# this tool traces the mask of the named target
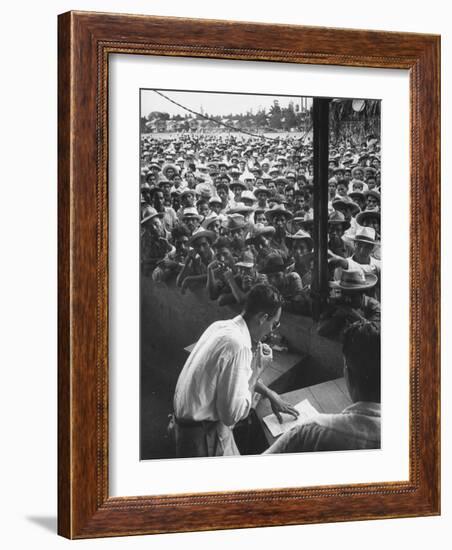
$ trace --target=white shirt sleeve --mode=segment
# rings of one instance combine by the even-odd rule
[[[220,360],[221,363],[218,375],[216,393],[216,403],[218,416],[220,421],[227,426],[231,426],[247,416],[251,407],[252,397],[249,387],[249,381],[252,373],[250,365],[252,357],[251,350],[231,343],[227,350],[223,354]]]

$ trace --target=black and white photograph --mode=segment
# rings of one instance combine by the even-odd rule
[[[381,361],[380,357],[381,275],[381,101],[377,98],[333,98],[205,91],[140,89],[139,205],[140,275],[140,460],[378,449],[381,445]]]

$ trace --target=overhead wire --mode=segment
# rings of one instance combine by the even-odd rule
[[[152,91],[165,99],[175,105],[196,116],[212,122],[216,124],[227,128],[236,132],[239,131],[242,133],[255,137],[272,141],[279,142],[281,138],[274,138],[261,134],[257,134],[243,129],[239,129],[234,126],[228,124],[198,112],[170,98],[164,94],[160,91],[156,90],[152,90]],[[312,128],[312,123],[309,128],[305,133],[301,139],[303,141]]]

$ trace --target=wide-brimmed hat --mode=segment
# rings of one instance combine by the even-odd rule
[[[235,263],[236,267],[240,267],[249,268],[247,269],[253,268],[255,264],[253,255],[250,251],[245,251],[243,254],[241,261]]]
[[[148,206],[143,210],[142,215],[141,224],[143,224],[148,221],[156,217],[163,218],[164,214],[163,212],[159,212],[154,208],[150,206]]]
[[[312,225],[314,221],[312,214],[308,213],[303,210],[300,210],[295,212],[292,222],[295,222],[303,226],[305,226]]]
[[[380,244],[376,239],[376,233],[374,228],[370,227],[360,227],[356,232],[354,237],[351,239],[356,242],[360,242],[369,244],[373,245]]]
[[[367,184],[362,180],[357,179],[353,178],[350,182],[350,184],[352,188],[357,185],[359,186],[363,189],[367,189]]]
[[[366,198],[369,196],[371,196],[375,198],[380,202],[381,202],[381,196],[379,192],[373,189],[372,189],[365,192]]]
[[[266,216],[270,223],[273,219],[276,215],[281,215],[285,217],[287,221],[288,220],[292,218],[293,214],[284,207],[284,204],[275,204],[271,209],[266,212]]]
[[[287,234],[285,239],[293,242],[299,240],[306,240],[309,248],[312,249],[313,245],[313,240],[310,234],[305,231],[301,229],[294,234]]]
[[[351,170],[352,177],[355,177],[355,175],[357,171],[362,171],[360,172],[364,173],[364,167],[360,166],[356,166]]]
[[[172,182],[165,177],[163,178],[161,178],[158,182],[158,186],[161,187],[166,184],[170,184],[168,185],[172,186]]]
[[[278,193],[276,193],[268,199],[269,202],[273,202],[272,201],[278,204],[279,205],[287,204],[287,201],[285,195]]]
[[[365,273],[362,269],[358,268],[359,269],[343,270],[341,271],[341,280],[332,282],[331,284],[334,288],[338,288],[345,291],[361,291],[369,289],[375,286],[378,282],[378,278],[375,274]]]
[[[167,173],[168,169],[173,169],[173,170],[175,174],[179,174],[179,167],[174,164],[170,163],[164,164],[161,170],[164,177],[167,178]]]
[[[335,210],[329,215],[328,220],[328,225],[335,224],[342,224],[343,226],[344,231],[350,227],[350,224],[345,218],[341,211]]]
[[[215,195],[211,197],[208,202],[210,206],[211,205],[214,204],[218,204],[222,205],[222,202],[220,198],[216,195]]]
[[[242,173],[241,170],[234,165],[234,166],[231,167],[229,171],[232,174],[240,174]],[[238,157],[238,154],[234,156]]]
[[[287,177],[282,176],[278,176],[275,180],[275,184],[282,183],[284,185],[290,184],[289,183],[289,181],[285,178]]]
[[[350,191],[352,192],[348,193],[348,197],[354,201],[357,198],[363,200],[367,199],[366,198],[366,196],[364,192],[358,191]]]
[[[204,183],[198,183],[195,188],[196,194],[201,196],[202,197],[207,199],[211,198],[212,194],[212,190],[210,186],[208,184]]]
[[[379,211],[377,210],[365,210],[361,212],[356,216],[356,221],[359,225],[363,225],[363,223],[366,219],[373,218],[378,218],[378,220],[381,220],[381,216]]]
[[[196,196],[196,192],[195,189],[190,188],[186,188],[182,191],[181,196],[183,197],[189,194],[193,195],[194,197]]]
[[[192,235],[189,241],[189,244],[193,244],[197,239],[205,237],[206,238],[212,243],[216,240],[217,236],[215,232],[202,228],[198,228]]]
[[[211,213],[206,217],[202,223],[202,227],[208,230],[211,224],[217,221],[220,221],[221,223],[221,218],[216,214],[215,213]]]
[[[247,187],[243,182],[239,180],[235,180],[230,183],[230,189],[233,190],[235,186],[236,187],[241,187],[243,191],[247,189]]]
[[[253,192],[256,197],[260,193],[264,193],[268,195],[266,196],[270,196],[272,194],[270,190],[265,186],[257,186],[259,187],[255,188]],[[263,175],[262,179],[265,179]],[[272,179],[270,178],[269,178],[270,180]]]
[[[339,208],[347,208],[351,209],[351,215],[354,216],[358,214],[361,210],[358,204],[357,204],[350,199],[338,198],[334,199],[333,198],[332,205],[335,210]]]
[[[235,214],[237,215],[228,216],[228,217],[223,226],[228,230],[231,231],[242,229],[246,226],[245,218],[241,215]]]
[[[254,211],[254,215],[263,213],[265,214],[268,210],[268,208],[266,207],[256,207]]]
[[[265,274],[272,274],[280,272],[285,270],[292,262],[288,261],[284,261],[281,255],[277,253],[273,254],[269,254],[266,258],[263,268],[260,269],[260,273]]]
[[[247,235],[245,240],[245,244],[253,244],[256,239],[257,238],[262,235],[267,236],[272,236],[275,232],[275,228],[271,226],[265,226],[262,224],[256,224],[252,229]]]
[[[364,173],[365,171],[366,176],[376,176],[377,171],[376,170],[374,167],[369,166],[364,168]],[[376,158],[373,154],[372,157]]]
[[[251,201],[254,203],[255,203],[257,199],[256,198],[252,191],[248,190],[246,190],[242,193],[241,198],[242,203],[245,200]]]
[[[195,207],[187,207],[182,210],[181,220],[182,218],[182,220],[186,218],[193,218],[197,219],[201,222],[203,220],[203,216],[200,215]]]
[[[228,215],[233,214],[240,214],[244,216],[254,212],[254,211],[253,207],[247,206],[245,204],[241,203],[237,203],[235,207],[228,209],[227,212]]]

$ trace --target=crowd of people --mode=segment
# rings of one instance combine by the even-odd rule
[[[244,303],[251,289],[258,283],[268,283],[277,288],[284,300],[283,309],[310,316],[312,309],[311,286],[314,254],[313,247],[313,146],[289,135],[272,139],[230,134],[202,134],[184,133],[171,138],[144,134],[141,139],[141,274],[157,282],[175,285],[182,293],[205,287],[210,299],[221,305]],[[365,319],[380,327],[380,145],[378,138],[370,138],[359,145],[348,140],[331,141],[329,150],[328,255],[330,295],[318,329],[320,334],[330,337],[340,336],[352,322]]]

